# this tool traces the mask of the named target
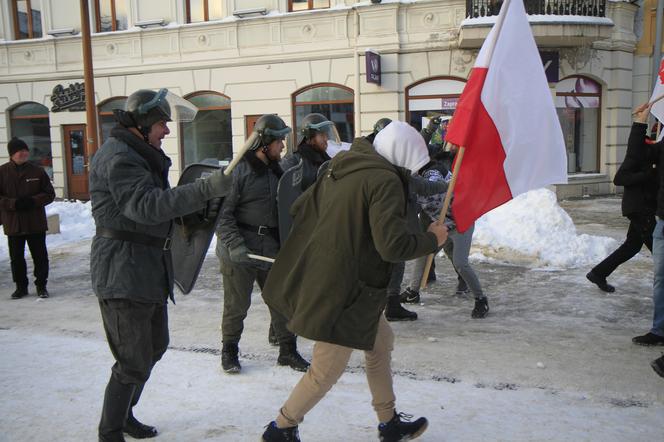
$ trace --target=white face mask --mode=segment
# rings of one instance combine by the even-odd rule
[[[418,131],[408,124],[400,121],[393,121],[377,134],[373,143],[374,147],[379,154],[393,164],[410,170],[412,174],[416,174],[420,169],[429,162],[429,153],[423,138]]]

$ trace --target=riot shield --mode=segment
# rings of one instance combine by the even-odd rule
[[[292,219],[289,212],[292,204],[303,192],[301,186],[303,174],[303,160],[301,159],[296,165],[285,171],[280,179],[277,190],[278,216],[280,241],[283,246],[290,232],[292,224]]]
[[[205,209],[176,219],[172,234],[171,251],[175,283],[184,294],[191,293],[198,276],[213,237],[219,214],[220,209],[212,220],[208,218]],[[204,164],[193,164],[186,167],[178,182],[178,186],[194,182],[198,179],[207,177],[220,167],[216,165]]]

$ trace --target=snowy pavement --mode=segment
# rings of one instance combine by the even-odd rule
[[[473,262],[490,300],[491,312],[485,320],[470,320],[473,299],[452,295],[455,284],[447,258],[437,258],[438,281],[422,295],[422,305],[411,308],[419,313],[419,321],[392,324],[397,338],[393,364],[398,410],[428,417],[430,424],[421,441],[534,440],[575,441],[579,440],[614,441],[660,440],[664,423],[664,381],[649,368],[649,361],[661,355],[664,349],[633,346],[631,337],[648,331],[652,313],[652,262],[647,249],[616,271],[609,280],[618,287],[614,294],[604,294],[585,280],[588,264],[618,244],[606,238],[621,240],[628,224],[619,216],[620,199],[606,198],[561,203],[576,225],[576,230],[553,228],[548,221],[524,217],[525,210],[513,210],[522,226],[522,243],[512,251],[499,244],[515,227],[501,218],[491,226],[478,226],[478,231],[493,232],[502,223],[502,233],[485,233],[488,242],[475,241]],[[0,441],[93,441],[112,359],[104,338],[96,298],[90,293],[88,267],[89,239],[85,208],[59,207],[64,228],[71,218],[78,225],[61,238],[49,237],[51,268],[50,299],[42,300],[33,295],[17,301],[8,299],[13,289],[4,237],[0,243],[0,324]],[[209,255],[196,290],[187,296],[177,295],[177,305],[170,307],[171,348],[157,365],[135,414],[160,429],[159,441],[256,441],[301,375],[276,364],[277,350],[267,344],[267,309],[256,291],[240,346],[243,372],[236,376],[224,375],[219,368],[219,328],[222,296],[217,260]],[[367,441],[378,439],[360,352],[354,352],[348,372],[299,427],[303,441]],[[556,237],[574,247],[548,255],[531,250],[539,235],[542,244],[554,244]],[[528,203],[540,217],[551,217],[544,196]],[[300,340],[303,356],[310,357],[312,342]]]

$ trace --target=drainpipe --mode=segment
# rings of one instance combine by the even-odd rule
[[[355,91],[354,98],[354,119],[355,137],[361,137],[361,120],[360,116],[361,112],[361,104],[360,89],[361,85],[360,80],[360,59],[358,50],[359,28],[360,21],[359,18],[359,11],[357,8],[353,7],[355,13],[354,22],[354,36],[355,40],[354,55],[355,68],[354,87]]]

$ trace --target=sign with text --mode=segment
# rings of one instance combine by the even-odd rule
[[[370,50],[365,51],[366,67],[366,81],[369,83],[373,83],[379,85],[381,84],[381,63],[380,54]]]
[[[66,88],[59,84],[54,87],[52,94],[50,98],[53,103],[51,110],[53,112],[58,112],[66,110],[73,111],[85,111],[85,91],[83,83],[77,83],[71,84]]]

